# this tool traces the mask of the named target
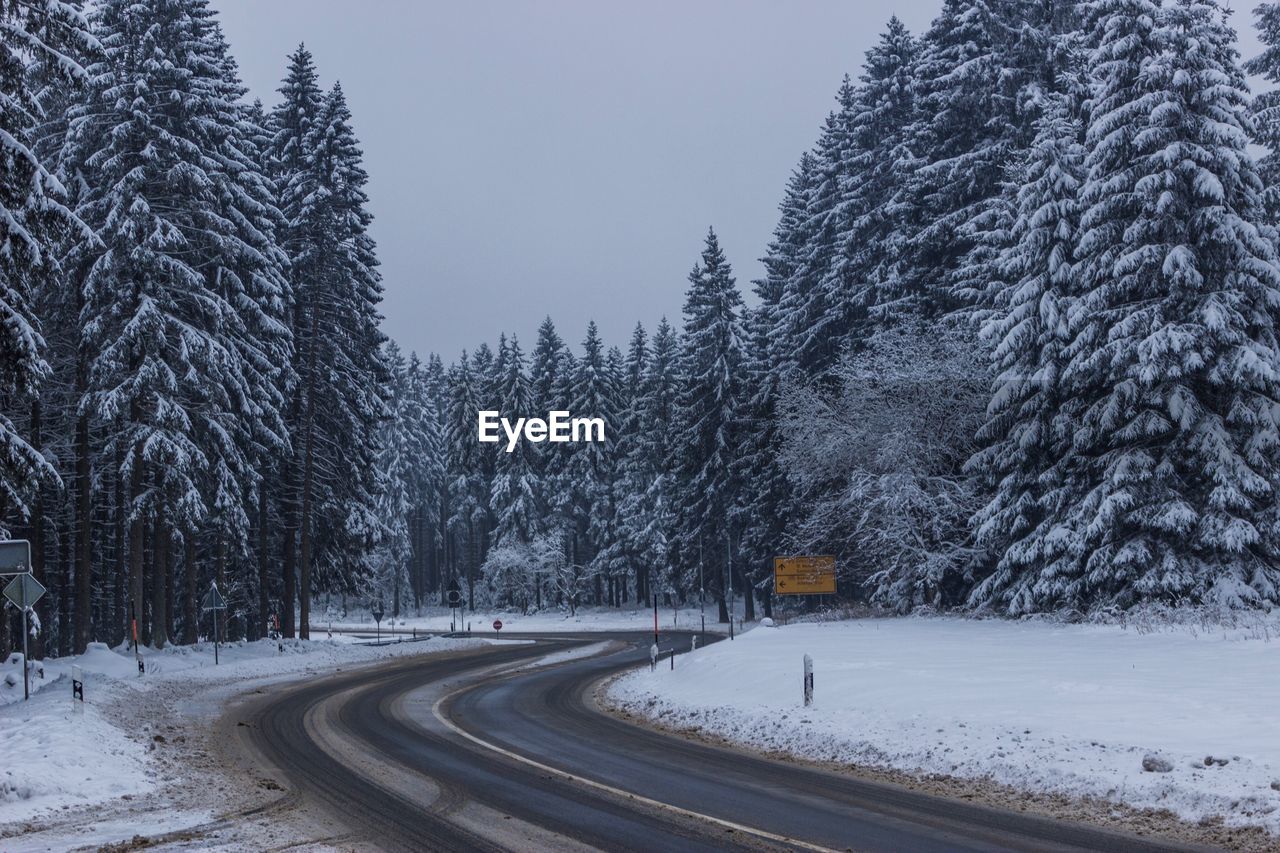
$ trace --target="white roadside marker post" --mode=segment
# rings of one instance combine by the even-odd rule
[[[83,714],[84,694],[84,686],[82,668],[78,665],[73,665],[71,674],[72,678],[72,706],[73,712]]]
[[[803,686],[804,706],[811,706],[813,701],[814,684],[813,665],[811,655],[805,654],[803,660]]]

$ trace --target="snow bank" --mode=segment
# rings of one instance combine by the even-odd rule
[[[64,807],[98,803],[126,795],[142,795],[154,791],[158,779],[148,752],[150,734],[143,714],[123,714],[104,709],[145,707],[145,694],[163,686],[191,685],[193,695],[206,685],[242,689],[248,681],[260,683],[386,658],[484,645],[490,640],[453,640],[440,638],[382,646],[360,645],[346,639],[239,642],[222,644],[215,667],[213,643],[142,650],[147,673],[139,677],[133,652],[92,643],[84,655],[43,661],[44,678],[32,680],[33,696],[29,702],[22,701],[21,664],[0,663],[0,771],[0,826],[27,820]],[[86,699],[81,712],[72,709],[69,673],[73,665],[82,666]],[[4,672],[17,673],[16,686],[5,686]]]
[[[1280,832],[1280,643],[1236,634],[1177,631],[1141,633],[1117,627],[940,618],[904,618],[760,628],[677,659],[676,671],[640,669],[613,684],[608,698],[618,706],[671,726],[695,728],[757,748],[783,751],[811,759],[992,780],[1020,788],[1108,798],[1138,807],[1165,808],[1190,821],[1221,814],[1230,825],[1256,824]],[[815,660],[815,706],[802,707],[802,658],[807,653]],[[1143,770],[1148,755],[1171,764],[1169,773]]]
[[[82,713],[72,713],[69,686],[66,691],[42,690],[28,702],[19,701],[2,709],[0,719],[0,824],[26,819],[39,812],[74,804],[95,802],[128,794],[143,794],[151,789],[145,746],[126,737],[122,731],[105,718],[97,704],[87,704]]]

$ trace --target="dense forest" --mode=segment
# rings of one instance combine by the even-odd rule
[[[1244,73],[1280,83],[1280,3],[1255,10],[1266,52],[1242,65],[1227,12],[1216,0],[947,0],[925,34],[890,20],[790,175],[761,277],[745,298],[713,230],[690,274],[682,316],[610,346],[592,324],[566,340],[548,317],[527,352],[513,333],[451,359],[406,353],[379,333],[380,280],[358,142],[340,85],[324,91],[305,47],[290,55],[274,107],[250,100],[206,0],[102,0],[88,15],[73,0],[0,0],[0,527],[33,543],[34,572],[51,590],[37,610],[47,653],[69,654],[93,639],[121,643],[136,616],[143,643],[192,642],[204,632],[196,600],[212,580],[228,595],[231,635],[261,637],[277,616],[284,635],[307,637],[312,618],[381,600],[390,613],[437,604],[456,579],[470,607],[556,608],[710,596],[724,621],[735,598],[747,618],[769,611],[772,556],[817,551],[837,555],[842,597],[894,609],[961,608],[1009,614],[1129,607],[1142,601],[1252,607],[1280,604],[1280,231],[1280,95],[1251,95]],[[476,440],[479,409],[519,416],[562,410],[607,421],[605,443],[488,445]]]

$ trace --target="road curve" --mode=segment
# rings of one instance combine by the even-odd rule
[[[705,850],[816,849],[871,851],[1156,851],[1201,849],[977,805],[692,742],[626,723],[596,709],[591,695],[601,679],[646,659],[651,638],[638,635],[582,635],[506,644],[457,655],[405,660],[276,691],[236,713],[245,740],[262,765],[303,796],[339,816],[355,835],[387,850]],[[529,667],[538,657],[604,638],[619,640],[611,653],[540,668]]]

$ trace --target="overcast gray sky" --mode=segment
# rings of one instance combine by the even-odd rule
[[[451,0],[213,0],[251,92],[273,106],[287,54],[301,41],[314,53],[324,86],[341,79],[366,156],[372,212],[385,286],[385,331],[408,349],[440,352],[447,361],[504,331],[517,333],[527,354],[540,318],[550,313],[564,337],[577,345],[589,319],[596,318],[608,342],[623,346],[637,319],[651,330],[662,314],[678,322],[687,273],[696,261],[708,224],[715,227],[744,292],[758,274],[785,181],[802,151],[812,145],[844,72],[857,76],[863,56],[892,13],[920,34],[941,6],[941,0],[644,0]],[[1257,52],[1250,16],[1236,12],[1245,57]]]

